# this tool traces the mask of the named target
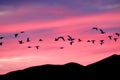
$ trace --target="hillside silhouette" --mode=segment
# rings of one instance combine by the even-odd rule
[[[113,55],[111,56],[106,58],[95,63],[91,64],[87,66],[83,66],[79,64],[73,62],[62,65],[52,65],[48,64],[40,66],[38,66],[27,68],[23,70],[14,71],[6,74],[4,75],[0,75],[0,80],[106,80],[110,79],[115,80],[120,80],[120,55]]]

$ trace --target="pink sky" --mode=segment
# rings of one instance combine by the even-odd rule
[[[46,2],[42,2],[36,3],[34,1],[29,3],[23,1],[16,3],[20,5],[15,5],[11,2],[8,6],[4,1],[0,1],[5,4],[0,4],[2,8],[0,10],[0,36],[6,37],[2,40],[0,40],[3,44],[0,48],[0,74],[4,74],[9,72],[12,71],[27,68],[27,67],[40,65],[47,64],[64,64],[70,62],[76,62],[83,65],[87,65],[95,62],[100,60],[113,54],[120,54],[120,41],[119,36],[117,42],[113,41],[115,40],[109,40],[108,36],[111,35],[115,38],[118,37],[114,34],[117,32],[120,33],[120,8],[119,3],[110,4],[111,0],[107,0],[109,4],[104,4],[98,0],[98,2],[94,2],[98,5],[94,5],[87,9],[86,8],[82,8],[78,9],[78,7],[74,1],[70,0],[71,4],[72,5],[68,4],[65,7],[64,0],[61,0],[64,2],[54,2],[54,6],[53,3],[46,0]],[[70,35],[76,39],[74,44],[71,46],[67,40],[67,35]],[[105,34],[99,34],[101,33],[91,29],[95,26],[102,29],[107,33]],[[31,41],[32,42],[22,44],[18,44],[18,40],[21,40],[25,41],[26,37],[30,37]],[[61,41],[55,42],[54,39],[55,37],[59,37],[60,36],[64,36],[66,40],[65,42],[60,40]],[[87,3],[83,2],[81,7],[87,5],[93,4],[88,1]],[[95,44],[85,42],[88,40],[96,40]],[[15,32],[20,34],[18,38],[14,38],[14,37]],[[100,44],[100,40],[105,40],[105,43],[101,46]],[[33,46],[39,45],[40,47],[38,50]],[[77,42],[78,37],[79,38],[84,41],[80,42]],[[26,32],[22,34],[18,33],[21,31],[25,31]],[[29,49],[26,47],[30,45],[33,48]],[[41,38],[44,40],[41,42],[37,41]],[[64,46],[64,49],[58,49],[62,46]],[[82,0],[77,0],[77,2],[81,1]],[[96,9],[92,8],[96,6]],[[39,7],[39,4],[43,4],[41,5]],[[93,10],[94,11],[89,11],[89,10]]]

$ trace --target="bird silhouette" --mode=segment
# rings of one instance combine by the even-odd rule
[[[66,36],[68,36],[68,40],[71,41],[75,40],[75,39],[68,35]]]
[[[102,45],[103,45],[104,42],[99,43]]]
[[[0,46],[2,46],[3,42],[0,42]]]
[[[3,39],[5,37],[0,37],[0,39]]]
[[[24,31],[19,32],[22,33],[24,33]]]
[[[28,46],[28,48],[33,48],[30,46]]]
[[[30,42],[30,40],[28,36],[26,42]]]
[[[72,41],[70,41],[70,45],[71,45],[75,42]]]
[[[91,40],[94,45],[95,41],[96,40]]]
[[[118,38],[114,38],[115,43],[116,42]]]
[[[100,40],[100,42],[104,42],[104,40]]]
[[[39,41],[44,41],[41,39],[39,39]]]
[[[19,44],[23,44],[23,41],[21,40],[20,39]]]
[[[15,35],[14,33],[15,38],[17,38],[18,34],[17,32]]]
[[[109,39],[112,40],[112,36],[108,36]]]
[[[83,40],[79,39],[78,38],[78,42],[81,42]]]
[[[115,36],[116,34],[119,38],[120,34],[119,33],[115,33]]]
[[[101,29],[99,29],[101,33],[101,34],[105,34],[105,32]]]
[[[100,44],[103,45],[104,41],[105,40],[100,40]]]
[[[57,40],[61,39],[64,41],[65,41],[64,37],[60,36],[60,37],[55,38],[55,41],[59,41]]]
[[[56,37],[54,41],[58,41],[58,37],[57,39]]]
[[[87,42],[92,42],[89,40],[87,40]]]
[[[98,30],[98,28],[96,27],[94,27],[91,29]]]
[[[40,46],[35,46],[38,51],[39,47]]]
[[[64,47],[60,47],[60,49],[64,49]]]

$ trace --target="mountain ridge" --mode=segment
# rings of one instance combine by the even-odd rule
[[[62,80],[66,79],[81,80],[102,80],[112,78],[114,78],[114,80],[119,80],[120,78],[118,74],[120,74],[120,55],[118,55],[114,54],[114,55],[108,57],[92,64],[85,66],[79,64],[74,62],[67,63],[63,65],[58,65],[46,64],[46,65],[30,67],[22,70],[18,70],[16,71],[10,72],[4,75],[0,75],[0,80],[22,80],[26,79],[33,80],[37,79],[38,80]]]

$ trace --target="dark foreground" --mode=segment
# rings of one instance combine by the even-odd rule
[[[83,66],[79,64],[75,63],[71,63],[73,62],[63,65],[49,65],[49,64],[47,65],[31,67],[23,70],[20,70],[12,72],[9,73],[4,75],[0,75],[0,80],[120,80],[120,55],[113,55],[100,61],[93,64],[87,66]]]

